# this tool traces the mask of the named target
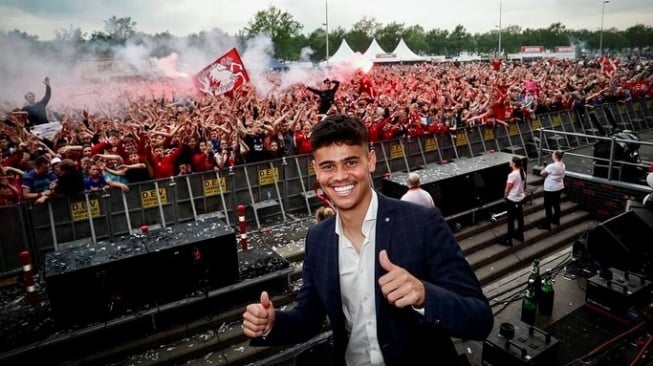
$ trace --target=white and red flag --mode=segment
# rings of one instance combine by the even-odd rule
[[[220,95],[233,92],[250,79],[244,65],[236,48],[233,48],[227,52],[193,76],[193,82],[197,90],[204,94]]]

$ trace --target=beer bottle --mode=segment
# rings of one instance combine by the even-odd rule
[[[525,296],[522,301],[521,317],[521,321],[530,325],[535,325],[536,318],[537,314],[537,303],[535,295],[536,288],[536,284],[529,279],[528,286]]]
[[[554,300],[554,289],[552,283],[552,275],[550,271],[547,271],[544,275],[542,279],[540,296],[538,300],[538,309],[540,314],[543,315],[548,316],[552,315],[552,312]]]

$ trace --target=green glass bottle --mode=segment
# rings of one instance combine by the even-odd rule
[[[553,306],[554,300],[554,289],[552,283],[552,274],[548,270],[543,276],[541,285],[541,289],[538,301],[538,310],[541,315],[549,316],[552,315]]]
[[[534,259],[532,265],[531,272],[528,279],[529,283],[532,281],[534,283],[535,287],[535,296],[536,302],[538,301],[539,297],[541,291],[540,290],[541,277],[540,272],[540,263],[539,259]]]
[[[521,321],[530,325],[535,325],[537,314],[537,303],[535,295],[536,287],[537,287],[535,283],[529,280],[528,287],[526,291],[526,294],[522,301],[521,317]]]

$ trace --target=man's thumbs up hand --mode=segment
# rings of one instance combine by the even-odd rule
[[[410,273],[403,268],[393,263],[390,259],[386,250],[379,251],[379,261],[380,265],[387,273],[380,277],[378,281],[382,293],[389,303],[399,308],[411,305],[418,308],[423,306],[425,299],[425,293],[424,284]]]

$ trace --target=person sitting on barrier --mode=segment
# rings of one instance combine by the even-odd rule
[[[318,113],[322,115],[326,115],[329,111],[333,103],[334,103],[335,95],[341,83],[337,80],[331,80],[327,78],[323,81],[324,89],[318,89],[310,87],[305,85],[306,90],[310,91],[319,97],[319,104]]]
[[[421,188],[420,178],[419,174],[415,172],[410,172],[406,180],[406,185],[408,186],[408,190],[401,198],[401,200],[421,205],[427,207],[434,208],[435,206],[434,202],[431,196],[428,192]]]
[[[51,89],[49,77],[45,77],[42,84],[45,84],[45,95],[40,101],[36,102],[34,92],[27,92],[24,97],[26,102],[26,104],[21,110],[28,113],[28,122],[27,126],[28,128],[32,126],[49,123],[47,112],[47,108],[51,95]]]
[[[261,293],[260,302],[248,305],[243,315],[243,331],[252,346],[273,346],[304,342],[320,333],[328,316],[333,334],[334,364],[363,365],[423,365],[425,360],[434,360],[443,365],[457,364],[459,359],[451,337],[474,340],[484,340],[493,328],[493,313],[477,278],[440,211],[387,197],[374,190],[371,177],[377,165],[375,150],[370,150],[365,125],[356,117],[345,115],[330,115],[316,125],[311,138],[316,179],[336,207],[336,214],[312,226],[306,236],[301,288],[294,309],[283,311],[275,308],[267,291]]]
[[[24,174],[22,179],[23,199],[34,202],[36,204],[43,204],[53,193],[50,188],[50,184],[57,179],[56,175],[51,171],[50,160],[44,155],[36,157],[34,164],[34,168],[28,171]]]

